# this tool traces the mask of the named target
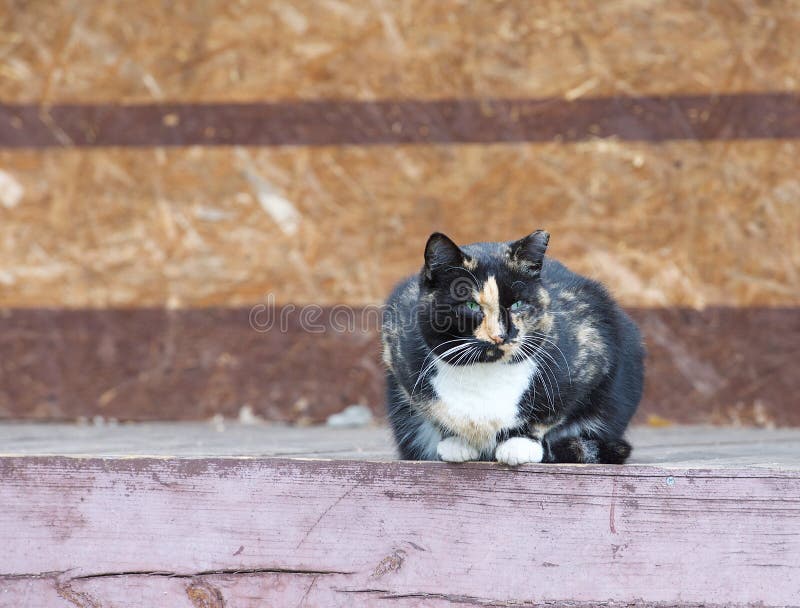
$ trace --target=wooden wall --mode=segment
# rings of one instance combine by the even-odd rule
[[[427,233],[443,229],[461,242],[515,238],[541,226],[552,232],[551,253],[575,269],[605,281],[643,325],[650,353],[648,387],[640,422],[652,416],[678,421],[759,424],[800,424],[796,398],[800,382],[791,365],[800,353],[800,2],[564,2],[353,1],[120,3],[69,1],[34,3],[6,0],[0,11],[0,417],[59,418],[101,415],[129,419],[234,415],[245,403],[267,418],[313,421],[354,401],[381,407],[381,378],[374,324],[357,331],[308,333],[295,316],[284,332],[252,329],[250,307],[267,302],[321,305],[324,326],[334,305],[377,306],[397,279],[417,269]]]

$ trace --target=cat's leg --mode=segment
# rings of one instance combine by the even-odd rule
[[[494,461],[513,466],[529,463],[538,463],[542,461],[544,453],[542,444],[536,433],[532,432],[527,424],[517,428],[504,430],[497,436],[497,445],[494,451]]]
[[[517,436],[505,440],[498,444],[495,450],[495,458],[498,462],[514,466],[529,463],[538,463],[542,461],[544,452],[542,445],[538,440],[523,436]]]
[[[569,422],[551,430],[544,438],[546,462],[623,464],[632,451],[631,445],[622,437],[641,397],[643,384],[643,363],[644,353],[638,331],[632,321],[623,315],[619,320],[620,337],[616,346],[616,364],[610,374],[606,377],[587,395],[581,413]]]
[[[393,373],[387,372],[387,407],[389,420],[398,448],[400,458],[404,460],[437,460],[437,446],[441,439],[441,433],[435,426],[412,407],[406,392],[401,389]]]
[[[447,462],[462,462],[480,460],[480,451],[474,447],[461,437],[454,436],[450,436],[441,440],[438,444],[437,449],[437,453],[440,459]]]
[[[618,316],[618,336],[613,348],[615,355],[611,358],[616,361],[610,374],[599,383],[587,396],[583,410],[572,422],[550,432],[545,438],[545,460],[550,462],[620,464],[626,461],[633,448],[622,437],[638,405],[643,389],[644,351],[636,325],[621,311]]]
[[[623,439],[613,439],[576,437],[561,437],[553,442],[547,442],[546,448],[545,461],[553,463],[609,464],[623,464],[632,451],[631,445]]]

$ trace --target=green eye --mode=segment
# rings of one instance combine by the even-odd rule
[[[510,309],[510,310],[515,311],[513,310],[518,310],[524,306],[524,301],[520,300],[518,300],[511,304]]]
[[[480,311],[481,307],[480,306],[477,302],[473,301],[467,301],[466,304],[467,308],[468,308],[473,311]]]

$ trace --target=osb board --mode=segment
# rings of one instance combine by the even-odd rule
[[[216,1],[163,3],[158,0],[123,3],[86,2],[81,0],[35,3],[6,1],[0,14],[1,102],[121,101],[166,100],[196,101],[342,98],[557,97],[759,91],[800,89],[800,6],[794,1],[740,3],[696,0],[641,2],[634,0],[559,2],[479,2],[407,0],[369,3],[353,0],[242,2]]]
[[[268,329],[251,321],[267,322],[268,317],[252,316],[249,308],[230,309],[150,310],[79,310],[13,309],[0,314],[0,418],[73,420],[97,415],[125,420],[206,419],[217,414],[235,418],[246,404],[266,419],[305,423],[322,420],[352,403],[367,403],[377,414],[383,411],[383,376],[376,326],[376,309],[353,309],[353,317],[340,315],[342,309],[319,308],[311,322],[296,310]],[[642,328],[648,350],[646,386],[638,421],[761,425],[800,425],[800,413],[795,396],[800,394],[800,376],[789,362],[796,360],[800,330],[800,308],[712,308],[702,311],[683,309],[630,309]]]
[[[434,230],[445,230],[460,242],[513,239],[540,227],[552,233],[550,253],[578,271],[605,281],[624,304],[635,306],[784,306],[800,304],[800,204],[800,181],[796,170],[800,143],[791,141],[632,143],[593,141],[569,145],[549,144],[377,147],[115,149],[0,152],[0,169],[17,188],[12,203],[0,206],[0,306],[94,307],[252,305],[272,295],[277,303],[379,304],[396,280],[418,269],[426,236]]]
[[[75,424],[10,422],[0,423],[0,456],[55,456],[117,458],[140,457],[203,458],[228,458],[279,457],[341,460],[394,461],[398,458],[390,430],[380,424],[358,428],[343,428],[324,426],[295,427],[255,420],[244,423],[229,419],[200,422],[163,422],[112,424]],[[800,471],[800,429],[766,429],[676,425],[664,427],[634,426],[625,433],[635,449],[627,465],[648,465],[678,469],[728,470],[748,469],[754,474],[770,475],[772,471]]]
[[[795,472],[740,469],[709,471],[647,467],[529,466],[514,470],[489,464],[389,463],[271,459],[31,458],[0,458],[0,523],[5,545],[0,557],[0,606],[89,607],[164,605],[183,607],[261,606],[267,601],[280,606],[444,605],[530,605],[551,602],[557,605],[648,604],[726,606],[784,606],[794,603],[800,590],[800,519],[800,479]]]

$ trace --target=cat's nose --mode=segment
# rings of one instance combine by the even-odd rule
[[[504,334],[498,334],[490,336],[490,340],[494,343],[498,345],[503,343],[508,335]]]

